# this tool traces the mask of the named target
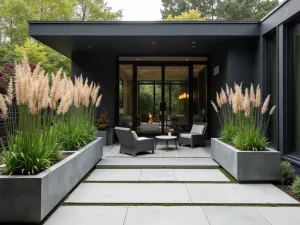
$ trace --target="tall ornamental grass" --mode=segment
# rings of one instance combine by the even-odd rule
[[[59,141],[62,145],[65,150],[76,150],[84,146],[95,138],[96,134],[96,129],[94,123],[94,117],[96,108],[100,105],[102,96],[98,96],[98,94],[100,87],[93,84],[93,81],[89,86],[87,78],[85,81],[82,76],[75,78],[75,83],[69,80],[61,81],[66,87],[67,92],[65,96],[61,99],[61,103],[58,109],[58,115],[61,115],[59,121],[57,125],[59,128],[60,134]]]
[[[100,105],[101,96],[98,97],[99,87],[92,84],[89,87],[86,80],[83,86],[83,77],[76,79],[75,84],[59,70],[55,75],[48,76],[39,65],[32,71],[25,56],[21,63],[15,65],[15,78],[10,80],[7,92],[7,95],[0,95],[0,102],[1,116],[4,120],[5,129],[8,142],[8,147],[5,147],[2,141],[3,153],[3,161],[5,166],[0,173],[11,175],[33,175],[41,172],[49,167],[59,160],[61,154],[61,150],[67,148],[65,141],[66,135],[73,135],[79,126],[83,129],[87,128],[87,130],[82,130],[81,135],[77,135],[74,139],[79,140],[84,140],[84,143],[94,138],[92,131],[92,127],[85,125],[90,123],[92,117],[96,107]],[[76,86],[84,87],[84,92],[77,93]],[[83,98],[86,104],[88,98],[91,103],[83,105]],[[88,132],[90,137],[86,138],[84,132]],[[17,106],[13,107],[13,102]],[[67,132],[71,132],[66,134],[66,126]],[[13,119],[18,117],[18,120]]]
[[[220,93],[216,93],[216,105],[212,100],[211,103],[218,116],[221,125],[220,138],[225,142],[232,145],[241,150],[252,151],[265,151],[269,143],[266,134],[271,115],[273,114],[276,108],[275,104],[269,111],[270,96],[269,94],[262,105],[261,102],[261,91],[258,85],[255,91],[255,87],[251,84],[250,92],[247,87],[243,92],[242,85],[235,84],[234,88],[230,88],[226,84],[226,93],[222,87]]]

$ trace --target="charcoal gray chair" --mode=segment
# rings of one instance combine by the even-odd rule
[[[207,125],[207,123],[194,123],[190,133],[180,133],[179,136],[179,145],[185,144],[190,145],[192,149],[195,145],[205,146],[205,140]]]
[[[136,156],[137,153],[142,152],[152,151],[153,155],[154,153],[154,144],[155,142],[153,138],[138,137],[135,132],[128,128],[118,127],[114,127],[115,131],[121,146],[120,147],[120,153],[131,154],[129,155]]]

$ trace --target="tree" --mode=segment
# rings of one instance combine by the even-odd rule
[[[122,10],[119,10],[113,13],[111,7],[108,7],[107,3],[102,0],[77,0],[77,2],[75,8],[75,18],[76,20],[85,21],[97,21],[102,20],[100,21],[107,20],[120,20],[122,16]]]
[[[175,16],[179,16],[182,12],[185,12],[191,9],[191,8],[188,1],[186,0],[162,0],[163,9],[161,9],[161,14],[163,19],[166,19],[170,16],[169,15]]]
[[[175,21],[180,21],[187,20],[191,21],[196,20],[205,20],[205,19],[201,17],[200,12],[196,10],[189,10],[188,12],[184,12],[177,16],[175,16],[169,15],[166,20]]]
[[[221,2],[218,9],[223,20],[260,20],[279,4],[278,0],[226,0],[222,2]]]
[[[202,17],[206,18],[208,20],[257,20],[261,19],[269,12],[278,5],[278,0],[162,0],[163,5],[164,9],[161,12],[163,19],[166,19],[169,15],[176,16],[191,9],[196,10],[200,12]]]

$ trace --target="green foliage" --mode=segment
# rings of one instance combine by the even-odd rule
[[[290,163],[286,161],[283,161],[280,166],[281,180],[282,185],[291,185],[293,182],[295,178],[296,174],[294,169]]]
[[[182,12],[180,15],[176,16],[173,17],[171,14],[166,18],[166,20],[173,21],[185,21],[183,20],[191,21],[196,20],[200,21],[205,19],[203,18],[201,18],[200,12],[196,10],[190,10],[187,12]]]
[[[207,20],[260,20],[279,4],[279,0],[162,0],[163,9],[161,11],[162,18],[165,19],[170,15],[177,16],[184,12],[186,12],[191,9],[199,11],[203,17]]]
[[[95,125],[97,129],[97,130],[101,130],[107,128],[111,127],[110,126],[110,119],[108,115],[108,113],[106,110],[104,113],[100,114],[100,115],[95,121]]]
[[[300,176],[297,176],[294,181],[294,182],[292,186],[292,190],[299,198],[300,196]]]
[[[236,135],[237,131],[236,127],[233,122],[229,122],[225,127],[224,125],[220,132],[220,137],[224,142],[229,144],[233,144],[233,137]]]
[[[10,45],[4,44],[0,44],[0,67],[5,64],[8,63],[12,63],[16,61],[17,57],[13,47]]]

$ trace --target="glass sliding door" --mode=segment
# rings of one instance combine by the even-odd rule
[[[162,123],[163,123],[161,115],[160,105],[162,102],[162,66],[137,66],[137,125],[136,123],[137,128],[137,132],[142,133],[162,133]]]
[[[189,78],[188,74],[189,74],[189,66],[166,66],[165,69],[164,90],[165,91],[164,98],[164,102],[166,103],[165,128],[166,132],[167,130],[172,129],[176,132],[188,131],[189,126],[189,81],[188,83]]]

